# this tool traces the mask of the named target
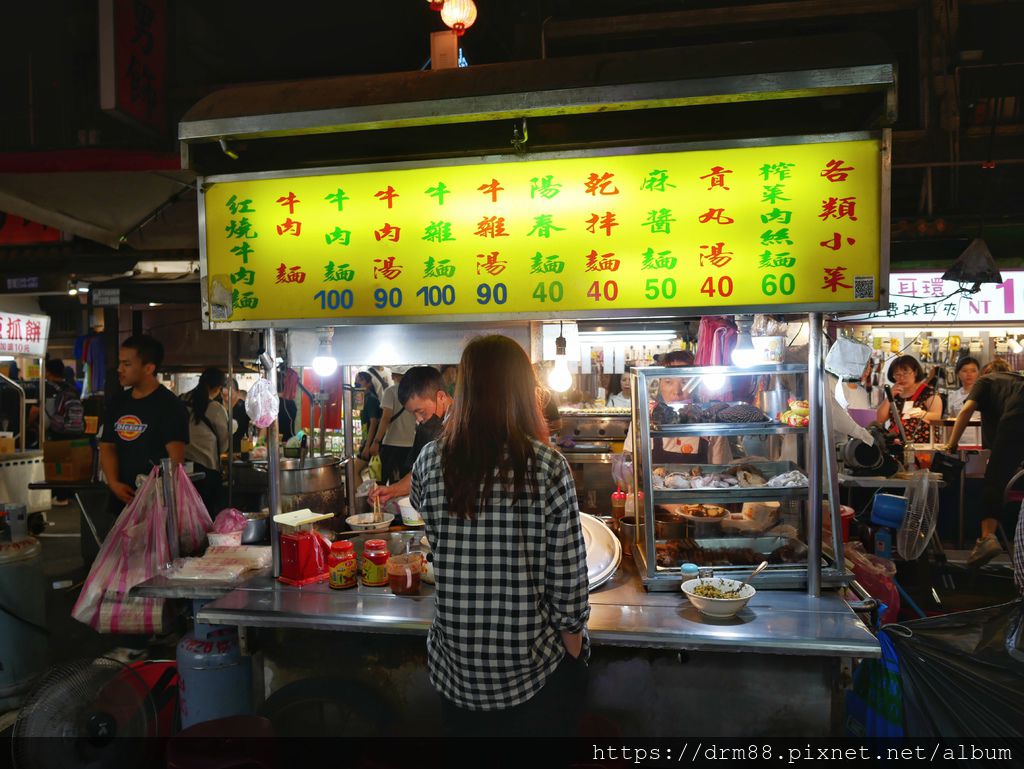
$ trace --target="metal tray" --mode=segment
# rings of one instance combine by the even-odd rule
[[[703,475],[720,474],[738,465],[749,465],[759,470],[767,480],[778,475],[796,470],[803,470],[793,461],[752,461],[750,462],[737,462],[731,465],[661,464],[656,466],[666,468],[666,473],[680,473],[687,474],[693,467],[700,467]],[[772,487],[766,486],[744,487],[681,489],[654,486],[652,474],[652,489],[655,493],[704,494],[747,494],[751,492],[783,492],[795,489],[803,489],[807,486],[797,487]]]

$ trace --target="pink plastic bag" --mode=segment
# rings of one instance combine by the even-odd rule
[[[260,429],[267,428],[277,420],[279,408],[279,398],[268,380],[261,378],[249,390],[246,397],[246,411],[254,426]]]
[[[247,520],[243,513],[234,508],[228,508],[220,511],[214,521],[212,531],[219,534],[225,534],[243,530],[247,524]]]
[[[183,466],[178,465],[174,476],[175,492],[174,497],[177,510],[177,526],[179,537],[179,557],[199,554],[206,545],[207,534],[213,526],[210,516],[198,492],[186,473]]]
[[[158,470],[154,468],[143,485],[119,517],[104,542],[72,610],[72,617],[100,632],[113,633],[162,633],[166,622],[165,603],[163,599],[128,597],[132,587],[156,575],[171,560],[167,534],[167,520],[157,476]]]

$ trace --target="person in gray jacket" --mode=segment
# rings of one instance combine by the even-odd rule
[[[205,477],[195,483],[211,517],[215,516],[224,506],[224,491],[220,460],[221,451],[226,451],[231,437],[231,420],[220,398],[226,381],[225,373],[213,367],[204,370],[195,388],[183,396],[189,411],[189,442],[185,450],[185,459],[195,464],[195,471],[205,473]]]

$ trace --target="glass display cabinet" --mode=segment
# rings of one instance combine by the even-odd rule
[[[636,512],[636,545],[632,550],[645,587],[650,590],[675,590],[680,586],[682,563],[713,567],[716,576],[744,576],[765,559],[770,565],[755,581],[755,586],[796,587],[807,586],[811,490],[808,475],[812,472],[809,451],[822,442],[809,440],[809,430],[821,421],[811,416],[806,398],[811,384],[807,365],[773,364],[746,368],[724,367],[684,368],[646,367],[632,369],[633,415],[632,445],[634,474],[633,507]],[[845,581],[843,571],[822,558],[821,579],[833,583]],[[832,531],[839,532],[838,521],[832,520]]]

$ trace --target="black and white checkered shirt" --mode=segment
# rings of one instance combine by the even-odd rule
[[[564,458],[550,447],[535,441],[536,459],[531,470],[538,490],[527,489],[514,505],[498,486],[472,521],[458,518],[447,513],[440,451],[436,441],[425,447],[414,465],[411,502],[424,518],[428,541],[433,552],[436,587],[436,615],[428,636],[428,664],[431,683],[441,694],[456,705],[473,711],[505,709],[527,701],[540,690],[566,654],[559,631],[584,632],[583,660],[590,653],[585,631],[589,612],[586,556],[573,477]]]

